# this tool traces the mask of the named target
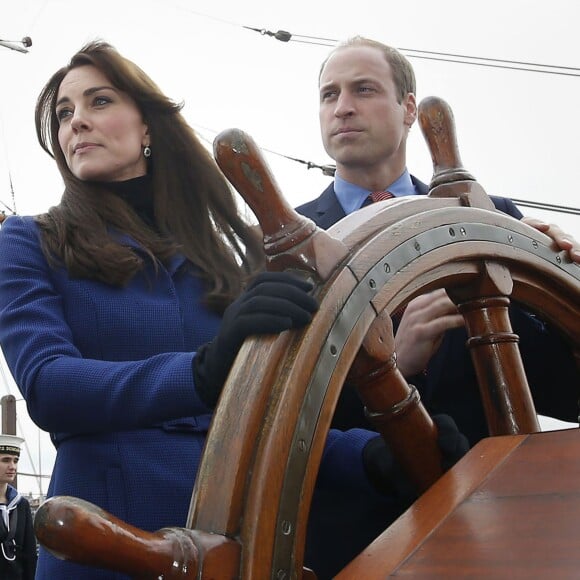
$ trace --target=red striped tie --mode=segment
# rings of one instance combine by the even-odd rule
[[[391,192],[387,191],[375,191],[377,192],[372,192],[369,196],[370,200],[373,202],[383,201],[384,200],[393,198],[394,196]]]

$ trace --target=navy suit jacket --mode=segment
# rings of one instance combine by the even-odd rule
[[[578,398],[580,383],[580,375],[568,345],[559,335],[557,331],[521,308],[512,305],[510,309],[511,322],[515,332],[520,336],[520,348],[537,411],[543,414],[574,422],[578,421]],[[467,337],[464,329],[456,329],[446,333],[441,346],[429,363],[426,375],[409,379],[419,389],[426,408],[432,413],[447,413],[454,418],[459,428],[468,438],[472,445],[487,435],[488,431],[480,398],[478,385],[471,359],[465,345]],[[319,197],[296,208],[298,212],[313,220],[319,227],[326,229],[345,216],[331,183]],[[364,416],[361,403],[353,392],[346,387],[341,395],[333,426],[344,429],[354,426],[368,425]],[[523,216],[512,201],[503,197],[490,196],[497,209],[518,219]],[[412,180],[419,194],[428,194],[428,186],[412,176]]]

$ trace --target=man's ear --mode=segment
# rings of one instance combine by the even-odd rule
[[[417,119],[417,107],[416,98],[413,93],[408,93],[402,103],[405,108],[405,124],[410,128]]]

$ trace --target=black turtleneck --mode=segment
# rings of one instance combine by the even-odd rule
[[[144,175],[124,181],[108,182],[105,185],[109,190],[123,200],[150,226],[156,229],[156,224],[154,214],[153,187],[151,175]]]

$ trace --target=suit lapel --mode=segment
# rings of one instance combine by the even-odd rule
[[[426,195],[429,193],[429,189],[428,185],[419,180],[411,174],[411,180],[416,190],[419,195]]]
[[[336,223],[336,222],[345,217],[345,213],[336,196],[334,189],[334,181],[325,190],[318,199],[316,210],[316,216],[312,217],[317,225],[323,229],[327,229]]]

